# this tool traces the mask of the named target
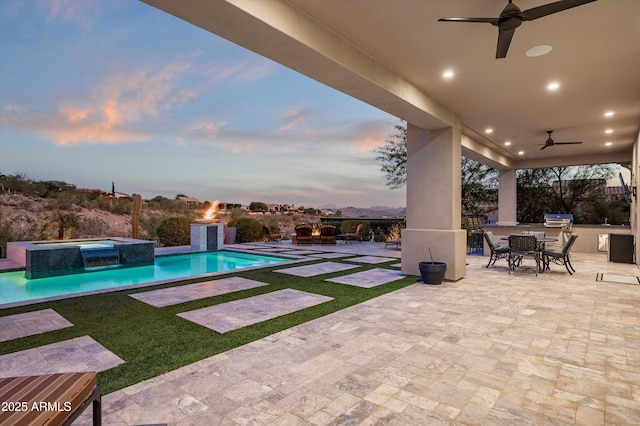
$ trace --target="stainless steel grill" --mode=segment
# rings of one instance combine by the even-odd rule
[[[568,232],[572,231],[572,227],[574,219],[573,214],[546,214],[544,220],[545,218],[544,226],[552,228],[562,228],[563,231]]]

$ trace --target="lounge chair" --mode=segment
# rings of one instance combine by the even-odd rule
[[[510,249],[509,256],[509,274],[512,270],[515,272],[516,267],[520,267],[524,257],[530,257],[534,259],[536,263],[535,274],[537,275],[540,268],[540,252],[536,237],[532,235],[519,235],[513,234],[509,236],[509,245]]]
[[[97,383],[96,372],[79,372],[77,373],[61,373],[33,376],[0,378],[0,401],[14,404],[12,409],[5,409],[4,404],[0,414],[0,425],[71,425],[87,407],[93,404],[93,426],[101,426],[101,388]]]
[[[575,271],[570,261],[570,252],[571,248],[578,236],[577,234],[571,234],[569,238],[560,251],[556,250],[548,249],[544,250],[542,254],[542,259],[545,270],[551,269],[549,267],[550,261],[560,265],[564,265],[571,276]]]
[[[400,248],[401,244],[401,239],[399,238],[395,239],[391,239],[385,242],[385,247],[386,249],[389,245],[393,245],[397,248]]]
[[[508,259],[509,257],[510,248],[506,246],[501,246],[493,235],[494,232],[488,231],[484,233],[484,237],[491,252],[491,257],[489,258],[489,262],[485,268],[495,264],[497,260],[504,259]]]
[[[297,245],[304,244],[312,244],[312,236],[313,228],[309,225],[301,225],[296,228],[296,241]]]
[[[336,244],[336,238],[337,236],[336,227],[331,225],[325,225],[320,227],[320,244]]]
[[[282,238],[280,234],[278,233],[273,233],[269,225],[264,225],[263,230],[264,228],[265,236],[265,243],[272,242],[276,242],[281,243]]]
[[[361,241],[362,239],[362,234],[363,226],[362,224],[358,224],[356,228],[355,232],[351,233],[339,234],[341,235],[337,236],[344,240],[346,244],[347,243],[351,241]]]

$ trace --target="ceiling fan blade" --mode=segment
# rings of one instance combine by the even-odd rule
[[[489,23],[493,25],[498,25],[498,19],[494,18],[484,18],[462,17],[451,17],[447,18],[441,18],[437,21],[448,22],[460,22],[483,23]]]
[[[524,21],[530,21],[549,15],[592,2],[597,0],[562,0],[529,9],[520,13]]]
[[[541,148],[539,149],[542,150],[543,150],[550,146],[552,146],[554,145],[546,144]]]
[[[553,144],[558,145],[562,145],[577,144],[581,144],[584,142],[556,142]]]
[[[502,30],[499,31],[499,35],[498,40],[496,52],[496,59],[505,58],[507,54],[511,41],[515,31],[515,27],[510,29]]]

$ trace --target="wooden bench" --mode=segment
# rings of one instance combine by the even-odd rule
[[[93,426],[101,426],[101,387],[97,385],[96,372],[80,372],[78,373],[62,373],[34,376],[0,378],[0,401],[2,405],[0,412],[0,425],[43,426],[71,425],[77,418],[89,405],[93,405]]]

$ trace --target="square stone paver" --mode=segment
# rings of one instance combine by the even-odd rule
[[[363,263],[371,264],[375,264],[382,263],[390,261],[397,260],[397,258],[395,257],[389,257],[367,256],[360,256],[362,257],[358,257],[347,259],[345,260],[349,261]]]
[[[88,335],[76,338],[0,356],[0,377],[9,377],[83,371],[103,371],[116,366],[125,362]]]
[[[161,307],[179,304],[185,302],[214,296],[264,286],[269,284],[240,277],[231,277],[222,279],[162,289],[139,293],[130,294],[131,297],[156,307]]]
[[[325,280],[327,281],[367,288],[373,287],[404,278],[405,276],[398,271],[381,268],[376,268],[368,270]]]
[[[270,252],[281,252],[292,251],[292,249],[290,248],[284,248],[272,247],[266,246],[266,247],[254,249],[255,251]]]
[[[267,320],[332,300],[333,298],[292,289],[286,289],[277,291],[217,305],[177,314],[181,317],[221,333],[223,333]]]
[[[308,250],[296,249],[295,250],[287,251],[287,254],[290,255],[301,255],[299,256],[305,255],[309,255],[321,253],[321,252],[316,251],[312,250]]]
[[[0,342],[56,330],[73,326],[74,325],[52,309],[46,309],[37,311],[0,317]]]
[[[330,252],[332,253],[323,253],[313,254],[309,256],[311,257],[315,257],[329,259],[336,258],[340,258],[352,256],[354,254],[346,253]]]
[[[324,274],[332,273],[359,267],[360,266],[350,265],[334,262],[325,262],[312,265],[307,265],[282,269],[276,270],[274,272],[284,273],[301,277],[309,277]]]

